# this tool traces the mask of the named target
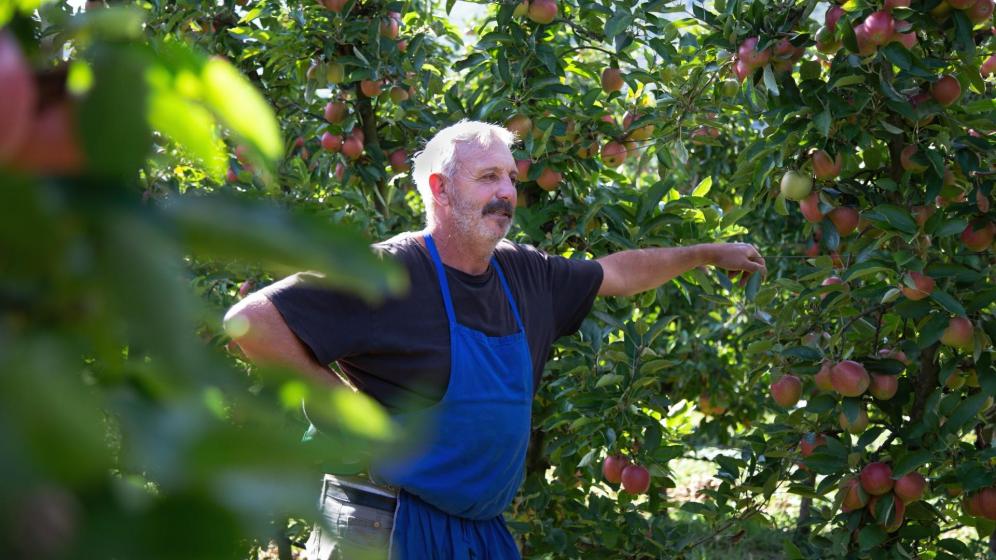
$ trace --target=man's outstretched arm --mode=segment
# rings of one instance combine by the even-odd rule
[[[249,360],[260,365],[278,365],[294,368],[324,384],[341,385],[341,380],[331,369],[317,361],[311,352],[292,331],[272,302],[262,293],[254,293],[234,305],[226,314],[224,320],[227,331]]]
[[[603,269],[603,280],[598,296],[630,296],[655,288],[688,271],[699,266],[712,265],[728,270],[741,270],[751,273],[759,271],[763,274],[767,273],[764,260],[753,245],[742,243],[718,243],[669,248],[653,248],[622,251],[597,259]]]

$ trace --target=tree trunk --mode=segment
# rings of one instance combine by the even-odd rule
[[[937,350],[940,344],[936,342],[921,352],[921,358],[920,371],[917,377],[914,389],[915,395],[915,399],[911,413],[911,417],[914,422],[922,418],[926,401],[933,392],[938,387],[938,375],[939,367],[935,360]]]

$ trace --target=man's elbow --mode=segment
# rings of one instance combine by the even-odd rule
[[[264,326],[267,313],[266,307],[273,305],[264,295],[252,294],[229,308],[223,319],[224,330],[235,342],[241,345],[260,333]]]

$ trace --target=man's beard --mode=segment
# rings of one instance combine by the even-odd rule
[[[514,214],[514,208],[509,201],[501,199],[491,201],[480,211],[458,195],[454,198],[453,211],[453,222],[461,237],[467,240],[476,247],[485,248],[492,251],[497,245],[509,232]],[[508,215],[508,222],[499,234],[495,228],[487,222],[491,214]]]

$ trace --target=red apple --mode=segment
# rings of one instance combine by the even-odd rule
[[[747,63],[742,60],[735,60],[733,67],[733,71],[737,78],[738,82],[743,83],[745,79],[749,76],[752,71],[751,67]]]
[[[835,391],[844,396],[851,397],[856,397],[862,395],[868,388],[870,384],[870,379],[868,374],[863,365],[853,360],[845,360],[833,366],[830,373],[831,383]]]
[[[770,48],[763,51],[758,51],[757,48],[759,41],[759,37],[751,37],[744,40],[738,48],[738,58],[742,61],[750,68],[756,69],[767,64],[771,56]]]
[[[860,481],[856,478],[850,478],[843,481],[840,487],[840,491],[843,496],[842,505],[842,511],[846,513],[864,508],[870,498],[861,486]]]
[[[618,68],[609,67],[604,69],[601,75],[601,86],[604,92],[608,93],[620,91],[624,85],[624,81],[622,77],[621,70]]]
[[[410,99],[410,94],[408,90],[400,86],[393,86],[390,90],[389,95],[391,99],[395,104],[399,104],[406,100]]]
[[[912,49],[917,44],[917,36],[915,32],[901,33],[896,31],[890,39],[890,42],[897,42],[903,45],[908,50]]]
[[[400,173],[407,172],[411,168],[406,150],[402,148],[398,148],[390,153],[389,158],[390,164],[395,173]]]
[[[992,244],[996,230],[996,224],[989,222],[982,223],[977,220],[974,224],[970,222],[963,231],[961,235],[962,243],[969,249],[976,252],[985,250]]]
[[[858,54],[861,56],[868,56],[874,53],[877,49],[877,45],[870,39],[868,29],[863,25],[856,25],[853,29],[856,39],[858,50]]]
[[[911,472],[901,477],[895,482],[894,489],[894,494],[905,504],[911,503],[921,499],[926,489],[927,485],[926,479],[920,474],[916,472]]]
[[[529,135],[532,128],[532,121],[527,115],[519,113],[513,116],[506,122],[505,128],[516,134],[517,138],[522,139]]]
[[[364,148],[364,144],[362,140],[355,135],[354,135],[347,138],[342,142],[341,151],[347,157],[352,160],[358,159],[362,155]]]
[[[899,529],[904,520],[905,508],[905,504],[900,500],[893,496],[893,506],[887,514],[888,520],[878,519],[877,506],[880,496],[873,496],[868,504],[868,508],[872,515],[887,532],[893,532]]]
[[[883,7],[883,9],[891,11],[893,8],[900,7],[907,8],[911,5],[911,0],[885,0]]]
[[[884,401],[892,399],[898,390],[898,377],[894,375],[880,374],[871,374],[870,378],[869,393],[877,399]]]
[[[801,439],[799,445],[801,457],[808,457],[812,455],[816,448],[826,444],[826,438],[821,434],[808,433]]]
[[[877,46],[886,44],[892,36],[894,32],[894,20],[892,16],[888,11],[880,10],[873,13],[866,17],[862,25],[866,31],[868,41]]]
[[[392,40],[397,39],[399,32],[399,21],[393,18],[388,18],[381,21],[380,28],[380,35]]]
[[[860,434],[867,428],[869,421],[866,409],[862,406],[859,410],[857,417],[852,422],[843,411],[838,414],[838,421],[841,428],[851,434]]]
[[[793,375],[784,375],[770,385],[770,392],[776,403],[785,408],[793,407],[800,399],[802,392],[802,384],[800,379]]]
[[[324,117],[327,122],[332,123],[339,123],[343,121],[346,114],[347,108],[345,103],[337,101],[330,101],[326,106],[324,112]]]
[[[233,168],[229,167],[226,173],[226,181],[230,183],[234,183],[238,182],[238,178],[237,173]]]
[[[977,0],[946,0],[949,5],[953,8],[961,10],[965,10],[971,7],[976,4]]]
[[[977,0],[972,6],[965,11],[965,14],[973,24],[980,24],[991,20],[994,12],[994,4],[993,0]]]
[[[840,175],[842,168],[842,156],[838,153],[836,157],[832,160],[827,152],[823,150],[818,150],[813,154],[812,159],[813,167],[816,178],[822,180],[828,180],[833,179]]]
[[[917,146],[913,145],[909,145],[904,147],[900,155],[900,162],[904,170],[910,171],[912,173],[921,173],[927,169],[927,166],[919,163],[913,159],[918,150]]]
[[[622,471],[631,464],[628,459],[622,456],[615,455],[611,455],[606,457],[603,462],[602,469],[603,477],[609,482],[613,484],[619,484],[622,480]]]
[[[859,475],[862,488],[869,494],[873,496],[878,496],[886,494],[891,491],[894,485],[891,468],[886,463],[880,462],[873,462],[864,467]]]
[[[698,407],[703,414],[710,415],[721,415],[726,411],[726,407],[719,404],[712,405],[710,396],[706,394],[700,394],[698,401]]]
[[[911,208],[911,212],[918,226],[922,228],[926,222],[936,211],[936,206],[930,205],[932,206],[915,206]]]
[[[601,153],[601,157],[604,163],[610,167],[618,167],[624,162],[628,154],[626,148],[620,143],[613,141],[608,141],[602,148]]]
[[[648,470],[641,466],[635,465],[629,465],[624,468],[622,472],[622,487],[624,491],[636,495],[645,493],[648,489],[650,484],[650,474]]]
[[[22,142],[9,161],[8,166],[24,172],[57,175],[67,175],[80,173],[86,163],[78,140],[75,111],[69,101],[63,100],[50,105],[35,117]]]
[[[0,97],[3,101],[0,105],[0,163],[5,162],[20,146],[30,130],[37,100],[37,89],[31,68],[23,55],[19,44],[13,36],[6,32],[0,32]]]
[[[800,210],[806,220],[811,223],[819,223],[823,218],[823,214],[820,209],[819,205],[820,201],[818,192],[813,191],[799,202],[800,206]]]
[[[996,487],[990,487],[982,490],[978,493],[978,507],[981,515],[991,520],[996,520]]]
[[[972,347],[974,343],[974,326],[966,317],[953,317],[949,320],[949,324],[943,332],[940,340],[943,344],[954,347],[967,349]]]
[[[937,282],[931,277],[915,271],[911,271],[904,275],[900,288],[904,296],[911,300],[916,301],[927,298],[933,291]]]
[[[517,159],[516,163],[518,179],[519,181],[523,181],[527,179],[530,167],[531,167],[531,159]]]
[[[826,360],[822,362],[820,370],[814,375],[814,381],[816,385],[820,390],[827,391],[833,390],[833,387],[831,379],[832,362]]]
[[[839,5],[833,5],[825,12],[825,25],[831,32],[836,30],[836,25],[839,20],[846,12]]]
[[[960,84],[956,78],[950,75],[945,75],[937,81],[932,84],[930,90],[931,94],[940,105],[947,107],[957,101],[961,94],[961,88]]]
[[[536,23],[543,24],[549,24],[555,19],[558,13],[558,7],[555,0],[533,0],[529,3],[528,14],[528,18]]]
[[[330,132],[325,132],[321,139],[321,145],[324,150],[335,153],[340,151],[343,145],[343,140],[340,136],[331,134]]]
[[[828,213],[828,217],[836,228],[841,237],[845,237],[854,232],[857,227],[860,215],[857,210],[851,207],[836,207]]]
[[[901,362],[905,365],[910,365],[911,361],[902,350],[884,348],[879,350],[878,355],[878,359],[893,359]]]
[[[551,168],[548,167],[544,169],[536,180],[537,185],[547,191],[553,191],[562,180],[562,174]]]

